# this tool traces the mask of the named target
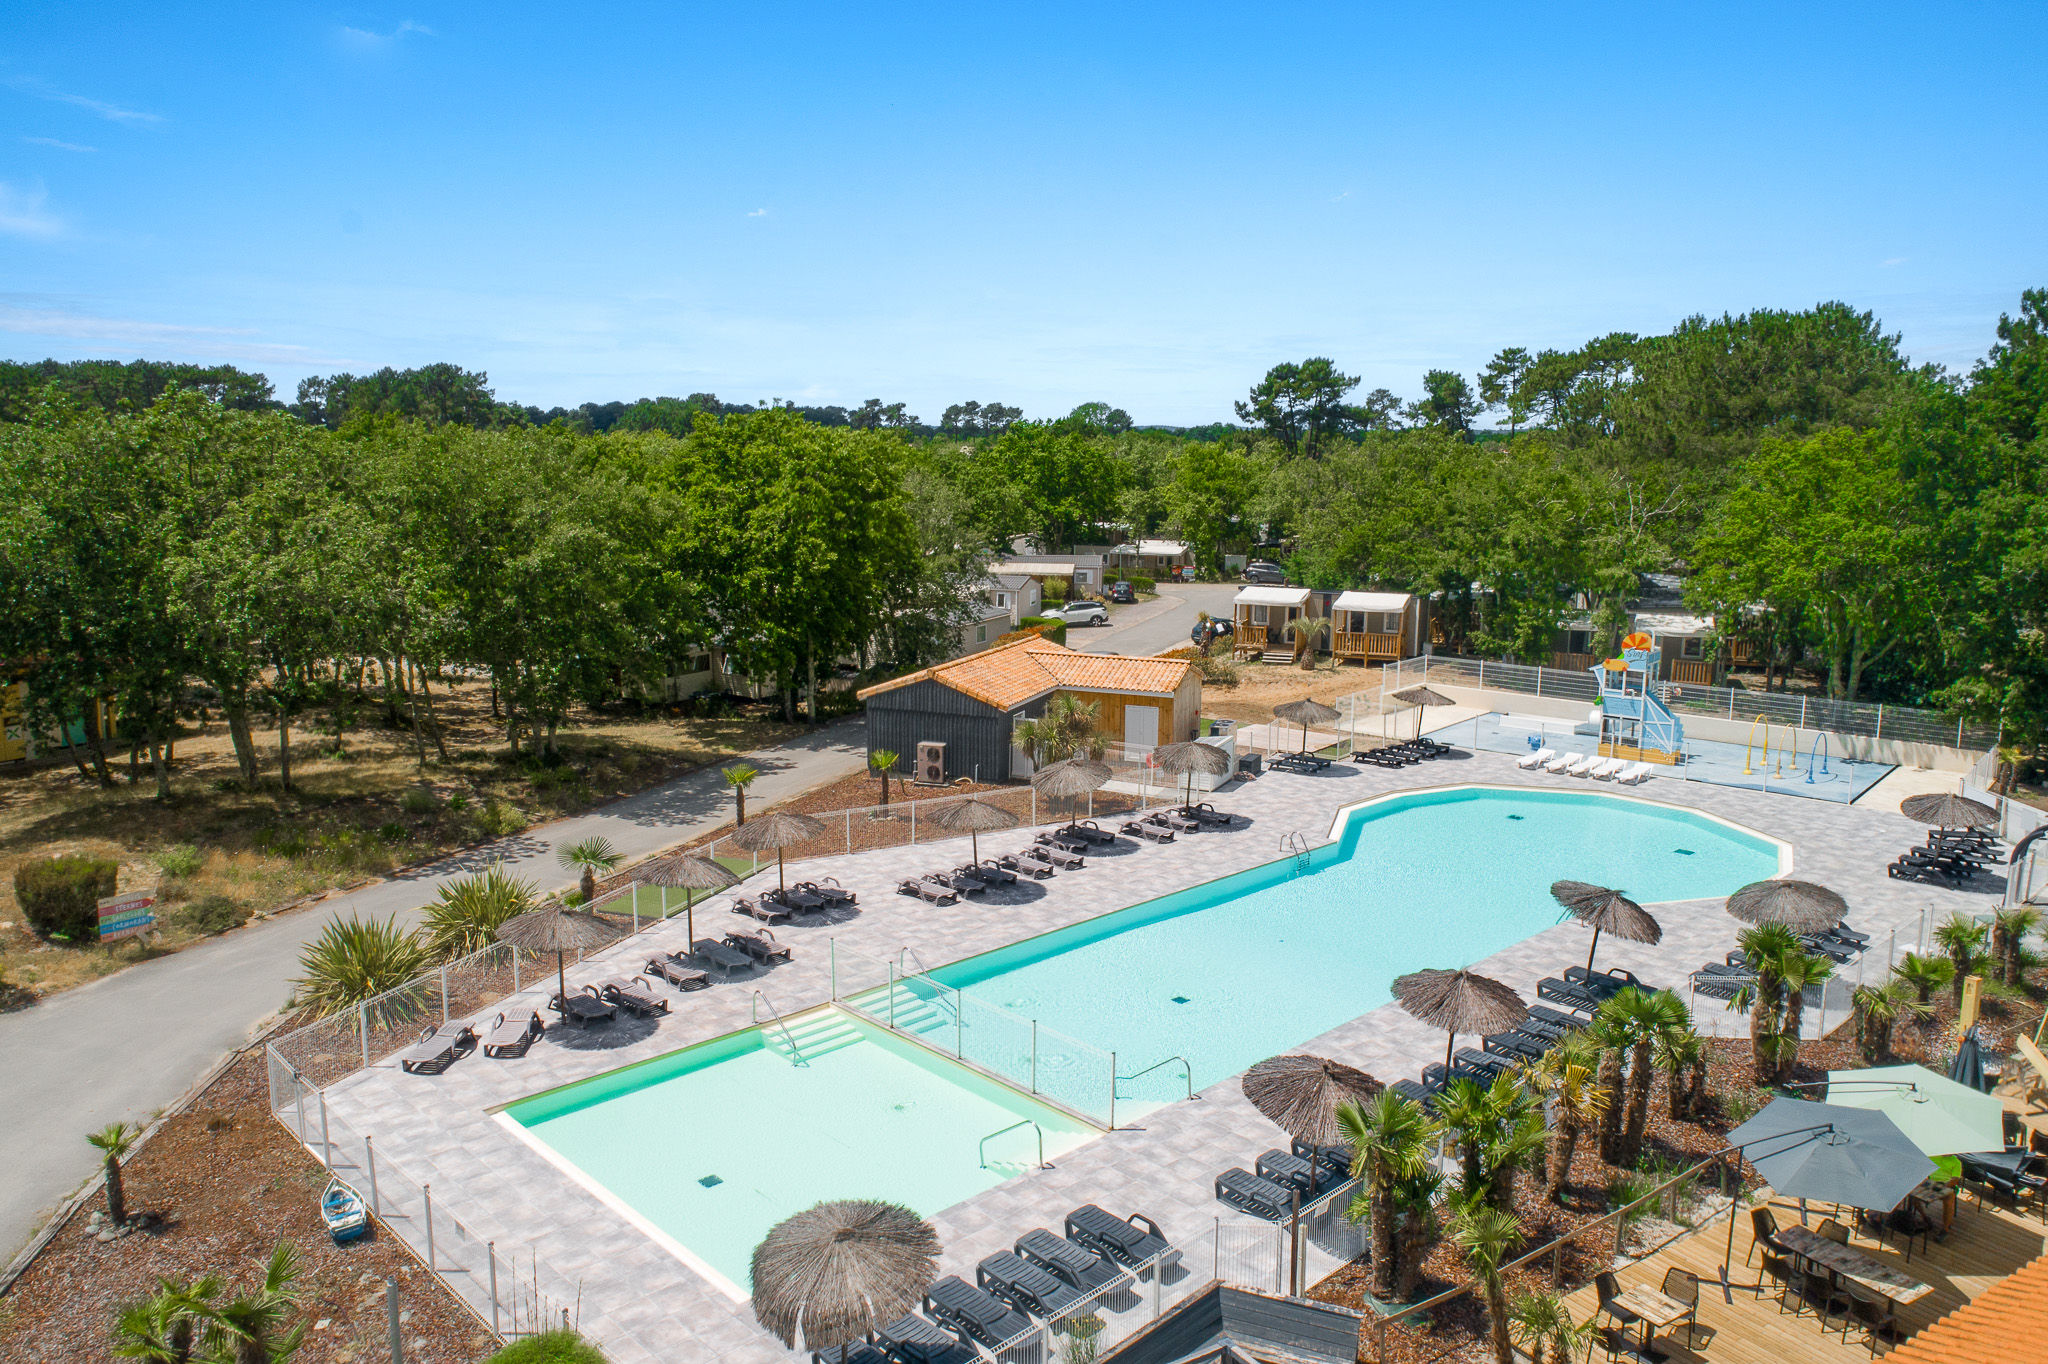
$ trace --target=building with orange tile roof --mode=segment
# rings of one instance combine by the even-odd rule
[[[2048,1256],[2036,1259],[1945,1316],[1918,1331],[1884,1357],[1893,1364],[2048,1364]]]

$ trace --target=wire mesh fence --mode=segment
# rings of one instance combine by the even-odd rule
[[[1052,1311],[1033,1313],[1039,1316],[1032,1329],[985,1351],[998,1364],[1075,1364],[1092,1359],[1157,1319],[1163,1310],[1162,1257],[1152,1257],[1099,1288]]]

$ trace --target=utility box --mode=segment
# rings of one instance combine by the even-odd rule
[[[942,785],[946,783],[945,762],[945,743],[921,740],[918,744],[914,779],[920,785]]]

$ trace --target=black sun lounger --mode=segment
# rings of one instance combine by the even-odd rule
[[[925,1310],[941,1321],[955,1326],[971,1338],[992,1349],[996,1349],[1035,1329],[1030,1320],[1001,1300],[953,1275],[946,1275],[927,1287],[924,1299]]]
[[[1040,850],[1038,855],[1059,867],[1069,870],[1080,869],[1086,865],[1082,844],[1068,842],[1051,833],[1040,833],[1035,840]]]
[[[1601,1001],[1600,997],[1579,986],[1557,978],[1545,978],[1539,982],[1538,989],[1539,998],[1565,1004],[1574,1009],[1589,1014],[1597,1010]]]
[[[565,998],[558,993],[550,997],[548,1007],[581,1026],[587,1026],[596,1022],[611,1022],[617,1018],[617,1006],[602,998],[593,986],[586,986]]]
[[[929,875],[924,879],[949,888],[962,895],[985,894],[989,888],[987,882],[977,876],[966,875],[955,872],[942,872]]]
[[[1080,842],[1104,845],[1112,844],[1115,840],[1115,835],[1097,825],[1093,820],[1083,822],[1071,822],[1057,831],[1061,835]]]
[[[725,935],[725,945],[764,965],[791,960],[791,948],[778,942],[771,931],[764,929],[758,932],[735,932]]]
[[[1298,1192],[1305,1198],[1313,1196],[1323,1181],[1323,1168],[1314,1159],[1277,1148],[1271,1148],[1261,1154],[1255,1163],[1254,1174],[1259,1178]]]
[[[856,1340],[837,1347],[811,1352],[812,1364],[890,1364],[889,1357],[881,1347],[862,1340]]]
[[[1175,832],[1170,828],[1145,820],[1125,822],[1121,827],[1121,832],[1126,835],[1141,837],[1156,843],[1175,842]]]
[[[1561,1030],[1567,1031],[1579,1029],[1588,1025],[1588,1019],[1576,1013],[1564,1013],[1539,1004],[1529,1008],[1529,1016],[1533,1020],[1552,1025]]]
[[[1025,851],[996,859],[998,865],[1040,880],[1049,878],[1055,874],[1055,867],[1052,861],[1034,851]]]
[[[1482,1050],[1515,1062],[1540,1059],[1547,1048],[1535,1037],[1515,1031],[1485,1035],[1482,1040]]]
[[[1095,1251],[1038,1227],[1016,1240],[1014,1250],[1020,1257],[1043,1268],[1064,1282],[1085,1293],[1123,1290],[1131,1285],[1132,1277]]]
[[[1214,1180],[1215,1195],[1221,1201],[1269,1221],[1278,1221],[1288,1217],[1294,1206],[1294,1191],[1271,1180],[1263,1178],[1238,1166],[1220,1173]]]
[[[875,1333],[884,1350],[896,1364],[976,1364],[981,1355],[953,1331],[913,1311],[877,1329]]]
[[[796,913],[809,914],[822,912],[828,905],[825,898],[799,886],[765,890],[759,898],[765,903],[779,905]]]
[[[1427,1109],[1431,1107],[1436,1092],[1413,1080],[1403,1079],[1394,1082],[1388,1086],[1391,1090],[1405,1098]]]
[[[1168,808],[1155,811],[1146,817],[1149,822],[1160,824],[1178,833],[1199,833],[1203,827],[1202,822],[1179,809]]]
[[[645,975],[663,980],[681,990],[689,991],[707,988],[709,981],[704,972],[691,969],[670,957],[656,956],[649,959],[642,970]]]
[[[700,960],[724,972],[729,979],[734,970],[750,970],[755,963],[749,956],[725,943],[710,939],[702,939],[692,944],[691,958]]]
[[[800,888],[820,898],[830,907],[842,907],[856,905],[858,895],[843,888],[835,878],[828,877],[820,881],[808,881],[801,883]]]
[[[1321,1183],[1325,1188],[1351,1178],[1351,1170],[1354,1160],[1354,1153],[1350,1148],[1341,1146],[1318,1146],[1294,1137],[1289,1144],[1293,1155],[1316,1163],[1322,1171]]]
[[[415,1074],[438,1074],[444,1071],[461,1055],[465,1055],[477,1046],[477,1038],[473,1029],[466,1025],[458,1026],[444,1024],[426,1026],[413,1046],[400,1057],[401,1070]]]
[[[535,1039],[542,1035],[543,1024],[537,1011],[529,1011],[524,1018],[499,1013],[483,1040],[483,1051],[488,1056],[500,1058],[516,1058],[524,1055]]]
[[[732,912],[750,917],[767,924],[784,924],[789,922],[795,911],[788,907],[769,900],[764,896],[758,899],[750,899],[746,897],[736,897],[732,907]]]
[[[1161,1268],[1179,1263],[1181,1254],[1166,1241],[1157,1223],[1142,1214],[1132,1214],[1128,1219],[1116,1217],[1090,1203],[1074,1209],[1065,1218],[1064,1232],[1067,1237],[1129,1268],[1139,1268],[1157,1258]]]
[[[909,878],[900,882],[897,889],[899,893],[914,896],[933,904],[945,905],[958,903],[958,895],[951,887],[923,878]]]
[[[984,1257],[976,1267],[977,1285],[1020,1311],[1044,1317],[1055,1317],[1079,1301],[1084,1294],[1039,1266],[1031,1264],[1012,1252],[1004,1251]]]
[[[1477,1049],[1467,1047],[1458,1049],[1454,1056],[1454,1074],[1476,1079],[1483,1084],[1489,1084],[1501,1074],[1513,1071],[1514,1064],[1500,1057],[1488,1054]]]
[[[1182,807],[1181,812],[1205,826],[1221,828],[1233,827],[1243,817],[1233,812],[1220,812],[1211,804],[1206,802],[1198,805]]]
[[[958,866],[944,876],[955,884],[972,884],[977,889],[984,892],[995,887],[1006,883],[995,874],[977,863]],[[1013,873],[1010,877],[1010,882],[1015,882]]]
[[[636,977],[608,980],[597,988],[605,999],[643,1017],[665,1014],[671,1010],[669,1000],[655,993],[649,982],[643,977]]]
[[[991,858],[974,865],[973,869],[976,874],[995,885],[1014,885],[1018,879],[1016,870],[1002,865],[999,859]]]

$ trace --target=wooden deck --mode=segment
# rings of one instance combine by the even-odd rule
[[[1782,1313],[1774,1295],[1736,1289],[1730,1305],[1717,1283],[1729,1227],[1723,1218],[1669,1244],[1652,1256],[1616,1273],[1623,1290],[1640,1283],[1656,1288],[1673,1265],[1700,1277],[1699,1330],[1688,1349],[1683,1326],[1655,1335],[1656,1349],[1669,1352],[1672,1364],[1792,1364],[1851,1364],[1871,1357],[1863,1334],[1852,1329],[1846,1340],[1837,1329],[1824,1335],[1815,1316]],[[1852,1238],[1853,1246],[1932,1286],[1934,1291],[1899,1311],[1900,1328],[1909,1336],[2044,1253],[2044,1225],[2039,1221],[1978,1203],[1965,1195],[1946,1241],[1917,1243],[1910,1262],[1893,1242],[1880,1246],[1859,1233]],[[1751,1242],[1749,1211],[1737,1211],[1731,1283],[1754,1286],[1760,1277],[1755,1264],[1744,1266]],[[1590,1320],[1597,1310],[1597,1294],[1590,1284],[1566,1298],[1574,1320]],[[1797,1204],[1776,1201],[1771,1205],[1780,1226],[1798,1223]],[[1816,1227],[1824,1213],[1813,1210],[1808,1217]]]

